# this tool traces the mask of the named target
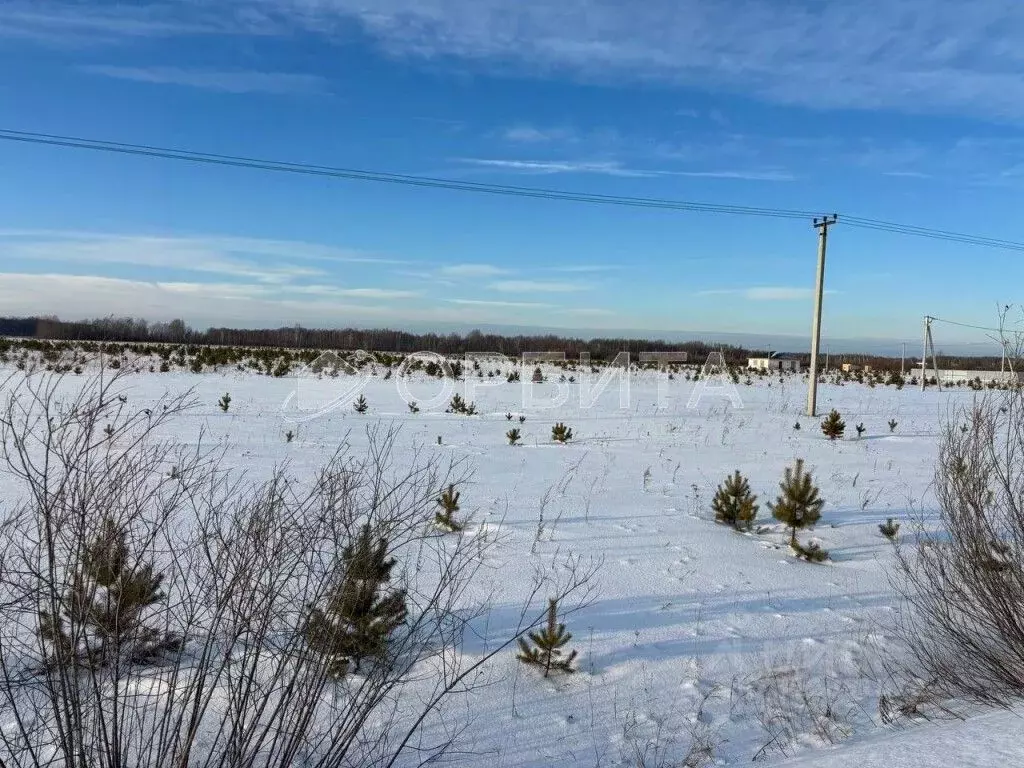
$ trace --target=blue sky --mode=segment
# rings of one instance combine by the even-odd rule
[[[183,0],[135,4],[0,1],[0,127],[344,167],[587,192],[829,211],[1024,241],[1019,209],[1024,178],[1023,7],[1010,0],[862,0],[649,0],[642,4],[610,0]],[[3,314],[51,313],[68,319],[117,313],[196,324],[423,327],[492,324],[595,330],[693,330],[807,335],[817,240],[810,222],[606,207],[312,178],[0,142],[0,304]],[[916,338],[925,313],[988,325],[1024,279],[1020,254],[840,226],[830,240],[824,329],[827,337]],[[981,340],[977,332],[947,330],[946,343]]]

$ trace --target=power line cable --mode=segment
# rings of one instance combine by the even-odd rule
[[[976,325],[930,316],[930,320],[944,323],[949,325],[971,329],[998,333],[1002,333],[1006,329],[987,327]]]
[[[806,219],[819,215],[813,211],[686,201],[657,198],[582,193],[556,189],[493,184],[423,176],[281,161],[129,143],[14,130],[0,128],[0,140],[183,161],[215,165],[300,174],[350,180],[371,181],[421,187],[540,199],[668,210],[793,219]],[[1024,251],[1024,242],[1002,239],[855,216],[844,215],[841,220],[844,224],[857,228],[1020,252]]]
[[[648,198],[571,192],[562,190],[491,184],[421,176],[279,161],[160,147],[0,129],[0,140],[101,151],[140,156],[180,160],[201,163],[354,180],[373,181],[414,186],[524,197],[673,210],[798,219],[805,219],[817,214],[807,211]]]

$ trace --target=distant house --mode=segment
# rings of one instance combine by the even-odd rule
[[[858,372],[861,368],[857,365],[852,363],[842,363],[841,368],[842,372],[847,373],[854,373]]]
[[[767,357],[748,358],[748,369],[756,370],[799,373],[802,369],[801,357],[799,355],[784,353],[769,353]]]

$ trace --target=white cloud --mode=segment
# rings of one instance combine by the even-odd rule
[[[864,0],[858,3],[780,3],[775,0],[652,0],[641,9],[619,0],[574,0],[557,4],[546,0],[374,0],[278,0],[273,6],[287,23],[331,34],[341,20],[355,20],[391,54],[432,59],[445,55],[487,62],[519,61],[521,68],[549,74],[552,69],[575,73],[582,78],[658,80],[705,89],[729,89],[772,102],[820,107],[886,108],[902,111],[948,111],[995,116],[1024,117],[1024,81],[1019,76],[1021,63],[1019,41],[1024,35],[1024,8],[1015,0],[981,0],[967,5],[959,0]],[[234,8],[269,7],[254,1],[234,3]]]
[[[753,301],[780,301],[801,300],[813,298],[814,294],[813,288],[783,286],[777,287],[755,287],[731,289],[717,289],[700,291],[697,295],[705,296],[722,295],[735,295]],[[835,293],[835,291],[826,290],[825,293]]]
[[[387,304],[347,304],[336,299],[325,301],[285,294],[261,284],[167,282],[154,282],[85,275],[0,273],[0,299],[6,311],[14,315],[55,314],[64,319],[76,319],[114,314],[141,317],[150,320],[169,320],[179,316],[194,324],[229,324],[251,327],[275,327],[286,323],[301,322],[306,324],[365,321],[382,322],[391,318],[397,307]]]
[[[541,129],[527,125],[520,125],[506,129],[503,134],[504,138],[509,141],[524,143],[544,143],[556,141],[572,141],[576,137],[572,131],[562,128],[555,128]]]
[[[630,178],[683,177],[763,181],[791,181],[796,178],[786,171],[776,170],[709,170],[693,171],[654,169],[641,169],[624,166],[620,161],[550,161],[502,159],[460,158],[460,162],[477,166],[503,170],[512,172],[542,175],[563,174],[591,174]]]
[[[507,320],[510,308],[553,312],[552,306],[538,302],[492,302],[470,299],[433,302],[371,300],[365,293],[366,302],[348,302],[337,296],[302,295],[291,291],[282,292],[261,284],[177,282],[154,282],[88,275],[0,273],[0,303],[11,316],[55,315],[68,320],[124,314],[154,321],[165,321],[180,317],[195,326],[274,327],[299,323],[307,327],[354,326],[436,328],[438,323],[497,324]],[[545,324],[545,316],[538,314],[536,318],[538,326]]]
[[[527,308],[531,309],[544,308],[550,308],[554,306],[550,304],[533,302],[497,301],[480,300],[458,299],[449,299],[448,302],[455,304],[466,306],[497,307],[512,308]]]
[[[478,166],[540,175],[563,174],[592,174],[634,178],[657,177],[659,172],[627,168],[617,161],[546,161],[502,159],[460,158],[458,162]]]
[[[298,30],[344,42],[351,38],[350,25],[356,23],[389,55],[433,60],[450,57],[504,67],[517,63],[520,71],[541,74],[564,73],[588,81],[657,81],[705,90],[730,91],[771,102],[822,108],[889,109],[902,112],[947,112],[992,118],[1024,118],[1024,84],[1019,41],[1024,37],[1024,7],[1016,0],[862,0],[858,2],[783,3],[776,0],[648,0],[641,9],[620,0],[390,0],[229,0],[218,3],[170,2],[100,6],[65,0],[10,0],[0,6],[0,36],[91,44],[176,35],[288,35]]]
[[[353,298],[378,299],[403,299],[412,298],[422,295],[417,291],[376,288],[341,288],[330,286],[313,285],[315,286],[296,286],[288,288],[289,292],[326,296],[337,296]]]
[[[489,289],[501,292],[532,292],[545,293],[576,292],[590,290],[590,285],[574,282],[561,282],[530,280],[508,280],[494,282],[488,285]]]
[[[622,265],[610,265],[606,264],[602,265],[596,264],[591,265],[585,264],[580,265],[571,265],[555,267],[550,267],[551,271],[571,273],[581,273],[604,272],[613,271],[622,269]]]
[[[567,308],[559,311],[563,314],[584,317],[609,317],[619,314],[609,309],[601,308]]]
[[[508,274],[510,270],[490,264],[458,264],[444,266],[439,269],[439,273],[447,276],[456,277],[487,277]]]
[[[775,170],[713,170],[711,171],[659,171],[660,175],[699,178],[778,182],[795,181],[796,177],[787,171]]]
[[[213,236],[170,236],[128,235],[69,231],[0,229],[0,253],[8,258],[59,263],[100,264],[119,264],[248,278],[268,283],[286,283],[296,279],[323,276],[326,271],[316,263],[370,263],[391,264],[403,262],[339,248],[295,241]]]
[[[261,93],[284,95],[318,93],[327,92],[327,81],[318,76],[307,74],[256,71],[225,71],[186,69],[175,67],[141,67],[89,65],[80,68],[85,72],[112,78],[147,83],[177,85],[234,94]]]
[[[158,38],[186,35],[221,34],[239,30],[238,18],[226,18],[222,15],[202,13],[199,18],[185,19],[174,15],[167,6],[134,6],[123,4],[113,7],[87,6],[77,3],[54,1],[44,3],[37,0],[13,0],[0,6],[0,37],[20,38],[50,44],[98,45],[115,43],[126,39],[143,37]]]

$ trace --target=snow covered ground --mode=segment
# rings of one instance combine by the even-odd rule
[[[886,732],[877,723],[877,690],[859,674],[866,660],[887,642],[886,623],[897,607],[886,580],[893,547],[877,530],[885,519],[935,511],[930,489],[941,425],[952,407],[974,394],[851,384],[819,388],[819,413],[837,407],[847,422],[846,438],[830,443],[803,413],[807,386],[804,377],[758,379],[735,387],[744,407],[710,389],[690,408],[694,382],[653,372],[632,373],[626,401],[613,381],[592,408],[580,404],[580,382],[558,382],[559,370],[546,367],[547,383],[529,386],[532,402],[523,402],[524,386],[495,376],[468,394],[462,381],[457,390],[477,405],[477,416],[454,415],[425,405],[443,386],[428,377],[273,378],[229,370],[219,373],[137,373],[124,379],[130,401],[139,406],[166,392],[194,388],[201,406],[176,422],[175,436],[188,444],[204,433],[226,446],[226,461],[260,479],[286,461],[300,476],[321,464],[344,439],[364,445],[367,425],[380,421],[401,425],[400,444],[467,460],[474,476],[461,490],[463,514],[502,533],[473,592],[501,596],[466,647],[478,654],[510,630],[536,570],[571,553],[601,561],[594,600],[568,618],[580,673],[547,680],[515,660],[512,650],[496,659],[486,672],[486,686],[449,705],[448,717],[469,725],[453,763],[499,767],[679,765],[696,736],[714,744],[714,759],[721,764],[796,760],[792,765],[1007,765],[1024,761],[1024,748],[997,734],[1020,725],[1012,714],[988,715],[968,723]],[[830,563],[815,566],[794,559],[765,503],[774,500],[784,468],[803,457],[827,501],[821,522],[800,539],[817,541],[832,554]],[[759,498],[758,533],[740,534],[714,523],[709,503],[717,485],[736,468],[746,475]],[[771,720],[771,697],[797,696],[803,688],[830,702],[830,717],[785,726]],[[575,437],[565,446],[550,441],[555,421],[571,426]],[[420,413],[410,413],[398,384],[422,404]],[[370,410],[358,415],[349,404],[361,390]],[[513,426],[522,431],[522,445],[510,446],[504,433]],[[342,407],[309,418],[337,396]],[[569,395],[562,405],[544,407],[559,391]],[[228,413],[216,406],[225,391],[232,396]],[[859,439],[853,427],[862,421],[867,429]]]

